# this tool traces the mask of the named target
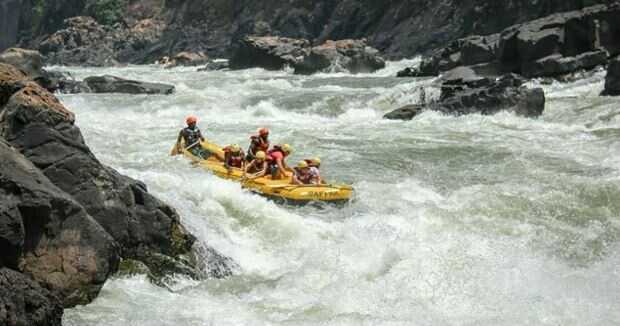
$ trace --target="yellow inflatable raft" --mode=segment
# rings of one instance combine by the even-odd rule
[[[215,144],[206,141],[201,143],[202,147],[215,155],[206,160],[202,160],[195,156],[187,150],[183,150],[183,155],[191,160],[196,164],[222,178],[235,181],[240,182],[243,187],[257,193],[268,197],[272,199],[280,200],[290,203],[325,202],[346,202],[351,198],[353,191],[353,187],[346,185],[323,184],[319,185],[293,185],[290,178],[279,180],[273,180],[270,176],[262,177],[251,180],[246,180],[241,169],[234,168],[229,171],[224,167],[223,162],[224,153],[221,147]],[[176,146],[172,151],[173,155],[176,151]]]

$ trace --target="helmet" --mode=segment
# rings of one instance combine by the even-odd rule
[[[317,166],[319,166],[321,163],[321,159],[317,157],[313,158],[309,161],[313,162],[311,163]]]
[[[241,149],[240,145],[236,144],[234,144],[229,146],[231,151],[234,153],[238,153],[242,150]]]
[[[266,153],[263,151],[258,151],[255,156],[255,158],[262,160],[265,160],[266,158]]]
[[[196,116],[191,115],[186,118],[186,122],[189,126],[189,124],[197,123],[197,119],[198,120]]]
[[[304,161],[300,161],[297,165],[297,168],[307,168],[309,167],[308,163]]]
[[[288,144],[285,144],[281,145],[282,152],[283,151],[288,154],[292,153],[293,152],[293,148]]]
[[[258,130],[258,134],[261,136],[265,136],[269,135],[270,132],[269,129],[265,128],[261,128]]]

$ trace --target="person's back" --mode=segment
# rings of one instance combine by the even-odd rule
[[[224,164],[227,169],[233,168],[242,168],[244,161],[244,154],[239,145],[235,144],[227,146],[223,149],[225,154],[224,157]]]
[[[261,128],[256,135],[251,136],[250,140],[250,144],[248,148],[246,159],[248,162],[252,161],[255,157],[257,152],[262,151],[267,153],[269,149],[270,143],[268,139],[269,134],[269,130],[266,128]]]

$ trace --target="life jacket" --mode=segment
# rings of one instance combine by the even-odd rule
[[[299,169],[295,168],[296,174],[296,176],[299,181],[304,184],[310,184],[312,180],[313,176],[311,173],[302,174]]]
[[[274,153],[279,152],[281,153],[283,158],[287,157],[286,156],[286,153],[282,150],[280,146],[276,145],[275,145],[273,149],[269,150],[267,153],[266,160],[267,160],[269,164],[276,164],[276,160],[273,156]]]
[[[263,138],[258,135],[254,135],[250,137],[251,141],[250,145],[248,149],[248,154],[255,155],[258,151],[262,151],[266,153],[269,149],[270,143],[269,141],[265,141]]]
[[[198,127],[196,127],[193,129],[189,128],[191,127],[187,127],[183,129],[183,133],[184,139],[186,143],[185,146],[188,146],[193,144],[199,141],[200,139],[200,135],[201,133]]]
[[[240,168],[242,167],[242,163],[244,159],[244,155],[242,151],[239,151],[237,154],[233,153],[231,148],[226,146],[223,150],[224,152],[229,154],[227,158],[227,165],[234,167]]]

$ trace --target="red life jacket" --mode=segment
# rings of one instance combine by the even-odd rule
[[[299,169],[295,168],[296,176],[299,181],[304,184],[310,184],[312,180],[313,176],[311,173],[307,173],[304,175],[301,173]]]
[[[235,154],[230,147],[224,147],[223,151],[228,154],[227,161],[227,165],[233,167],[241,168],[242,167],[242,163],[244,159],[244,155],[242,151],[238,152],[236,156]]]
[[[274,153],[279,152],[282,154],[282,158],[283,160],[286,156],[286,153],[278,146],[277,145],[272,149],[267,152],[267,158],[266,156],[267,161],[271,164],[275,164],[276,163],[276,159],[273,155]]]

